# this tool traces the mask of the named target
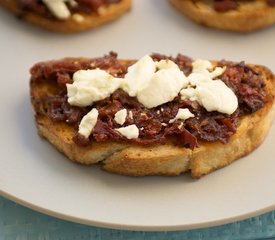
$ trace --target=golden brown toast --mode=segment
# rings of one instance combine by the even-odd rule
[[[87,146],[79,146],[72,140],[77,130],[70,126],[65,122],[54,122],[46,115],[47,107],[46,99],[50,96],[55,96],[58,92],[58,85],[55,81],[44,79],[34,80],[34,73],[32,78],[30,87],[32,104],[35,112],[35,118],[39,134],[50,142],[60,151],[73,161],[83,164],[101,163],[104,170],[115,173],[133,176],[158,175],[165,175],[174,176],[190,170],[192,177],[197,178],[228,165],[241,157],[250,153],[259,146],[267,135],[275,115],[275,107],[274,103],[275,89],[275,79],[273,73],[265,67],[256,65],[249,65],[255,73],[261,75],[265,84],[266,93],[264,106],[252,113],[242,116],[238,124],[236,133],[232,135],[227,143],[223,143],[219,141],[209,142],[201,140],[198,141],[198,146],[192,149],[177,145],[170,138],[164,143],[156,143],[144,146],[130,141],[112,141],[100,142],[94,141]],[[118,60],[122,64],[129,66],[135,62],[131,60]],[[77,65],[82,61],[87,61],[82,58],[69,60]],[[48,64],[55,66],[54,61],[40,63],[41,69]]]
[[[108,22],[112,21],[116,19],[122,15],[130,9],[132,4],[132,0],[121,0],[121,2],[104,6],[102,8],[100,12],[98,13],[93,12],[89,14],[80,12],[79,14],[70,16],[67,20],[59,20],[51,18],[46,17],[30,11],[22,11],[18,6],[15,0],[0,0],[0,4],[18,16],[22,19],[28,22],[39,26],[45,29],[56,32],[67,33],[79,32],[82,31],[97,27]]]
[[[271,25],[275,23],[275,7],[269,6],[265,0],[257,0],[249,1],[237,0],[238,5],[239,5],[237,9],[223,12],[218,12],[213,9],[213,0],[169,0],[171,4],[179,10],[179,11],[192,20],[202,25],[209,27],[225,30],[240,32],[249,32],[263,28]]]

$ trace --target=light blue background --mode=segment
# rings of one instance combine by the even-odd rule
[[[57,219],[34,211],[19,205],[0,196],[0,240],[89,240],[137,240],[141,239],[152,240],[176,240],[180,239],[197,240],[228,240],[269,239],[275,239],[275,211],[270,212],[262,215],[241,221],[216,227],[184,231],[160,232],[151,232],[115,230],[88,226]]]

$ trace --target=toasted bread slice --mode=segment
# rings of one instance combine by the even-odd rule
[[[39,134],[50,142],[60,151],[73,161],[83,164],[101,163],[104,170],[115,173],[132,176],[159,175],[164,175],[175,176],[187,171],[191,172],[192,177],[198,178],[215,170],[228,165],[241,157],[250,153],[262,143],[269,130],[275,115],[275,107],[274,103],[275,89],[275,78],[272,72],[263,66],[249,65],[256,72],[261,75],[266,85],[266,94],[264,106],[252,114],[247,114],[242,117],[239,122],[236,133],[231,137],[227,143],[199,141],[198,146],[193,150],[176,145],[168,139],[163,145],[158,143],[145,146],[130,142],[125,141],[121,142],[117,141],[98,142],[94,141],[89,146],[78,146],[72,139],[77,130],[68,125],[66,122],[54,122],[49,118],[45,112],[46,98],[57,94],[57,84],[53,81],[49,81],[45,79],[40,79],[35,82],[32,78],[30,87],[32,104],[35,112],[35,118]],[[119,60],[120,63],[128,65],[134,62],[130,60]],[[76,64],[79,60],[81,59],[75,59]]]
[[[18,6],[16,0],[0,0],[0,5],[5,7],[19,17],[24,20],[31,23],[39,26],[45,29],[56,32],[67,33],[79,32],[82,31],[97,27],[108,22],[115,20],[126,12],[131,8],[132,0],[122,0],[118,3],[107,5],[102,7],[99,13],[92,12],[91,14],[83,13],[82,12],[75,14],[71,15],[68,19],[64,20],[60,20],[46,17],[30,11],[22,11]]]
[[[179,11],[192,20],[202,25],[209,27],[225,30],[240,32],[249,32],[263,28],[271,25],[275,23],[275,7],[270,6],[263,0],[245,1],[237,0],[239,7],[235,10],[230,10],[223,12],[218,12],[214,10],[213,5],[213,0],[189,0],[185,1],[181,0],[169,0],[172,5],[176,7]]]

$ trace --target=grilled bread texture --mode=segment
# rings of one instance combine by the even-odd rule
[[[239,5],[237,9],[233,10],[229,10],[224,12],[217,12],[213,7],[213,0],[169,0],[172,5],[176,8],[183,14],[190,19],[202,25],[213,28],[238,32],[249,32],[264,28],[271,25],[275,23],[275,7],[269,6],[266,1],[258,0],[247,1],[239,0],[236,1]]]
[[[132,4],[132,0],[121,0],[121,2],[105,6],[104,5],[99,13],[94,12],[89,14],[87,13],[78,13],[80,14],[70,16],[67,20],[59,20],[52,18],[48,18],[42,15],[37,14],[30,11],[22,11],[18,6],[16,0],[0,0],[0,4],[12,12],[21,19],[51,31],[65,33],[71,33],[84,31],[93,28],[97,27],[108,22],[110,22],[118,18],[130,9]]]
[[[272,72],[265,67],[256,65],[249,65],[256,73],[261,74],[266,86],[266,93],[264,106],[252,114],[246,114],[239,121],[236,133],[232,136],[227,143],[198,141],[198,147],[191,149],[176,145],[168,139],[164,144],[152,144],[148,146],[140,145],[125,141],[121,142],[117,141],[98,142],[94,141],[89,146],[78,146],[72,139],[77,130],[76,130],[65,122],[53,122],[47,115],[44,110],[46,104],[45,100],[49,96],[54,96],[57,92],[57,86],[55,82],[44,79],[37,81],[31,80],[30,87],[31,100],[35,114],[35,119],[38,131],[41,136],[45,138],[56,148],[70,159],[75,162],[88,165],[96,163],[100,163],[103,169],[109,172],[125,175],[134,176],[159,175],[175,176],[185,172],[190,172],[193,178],[199,178],[211,172],[226,166],[238,159],[250,153],[262,143],[268,133],[275,115],[275,107],[274,103],[275,91],[275,78]],[[118,60],[123,64],[130,65],[134,61],[128,60]]]

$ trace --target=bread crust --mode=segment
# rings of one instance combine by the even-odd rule
[[[193,150],[173,145],[169,140],[164,144],[156,144],[148,146],[142,146],[131,143],[119,142],[95,142],[86,147],[77,146],[72,140],[75,130],[65,123],[60,123],[52,122],[40,109],[38,102],[46,96],[54,95],[56,90],[54,84],[44,81],[31,81],[31,99],[35,112],[35,118],[39,134],[50,142],[60,151],[73,161],[83,164],[101,163],[104,170],[119,174],[132,176],[163,175],[175,176],[187,171],[190,171],[193,178],[199,178],[204,175],[228,165],[241,157],[250,153],[262,143],[269,130],[275,115],[275,106],[274,102],[275,90],[275,78],[272,72],[263,66],[249,65],[256,71],[262,74],[266,85],[267,94],[265,106],[252,114],[244,116],[240,121],[236,132],[230,139],[228,143],[224,144],[220,142],[206,142],[200,141],[197,148]],[[129,64],[130,60],[124,61],[120,61]]]
[[[225,30],[240,32],[249,32],[264,28],[271,25],[275,23],[275,7],[271,7],[267,5],[265,1],[238,1],[239,5],[238,10],[232,10],[225,12],[218,12],[213,9],[212,5],[214,1],[204,0],[190,0],[186,1],[182,0],[169,0],[172,5],[176,8],[183,14],[192,20],[202,25],[209,27]]]
[[[0,0],[0,4],[5,7],[16,15],[22,19],[28,22],[41,27],[48,30],[56,32],[67,33],[79,32],[94,28],[106,23],[114,20],[118,18],[130,9],[132,4],[132,0],[123,0],[119,3],[109,5],[99,14],[96,13],[88,14],[81,13],[81,20],[79,20],[72,15],[69,19],[65,20],[57,20],[46,18],[35,13],[29,12],[23,12],[19,9],[17,5],[16,0]]]

